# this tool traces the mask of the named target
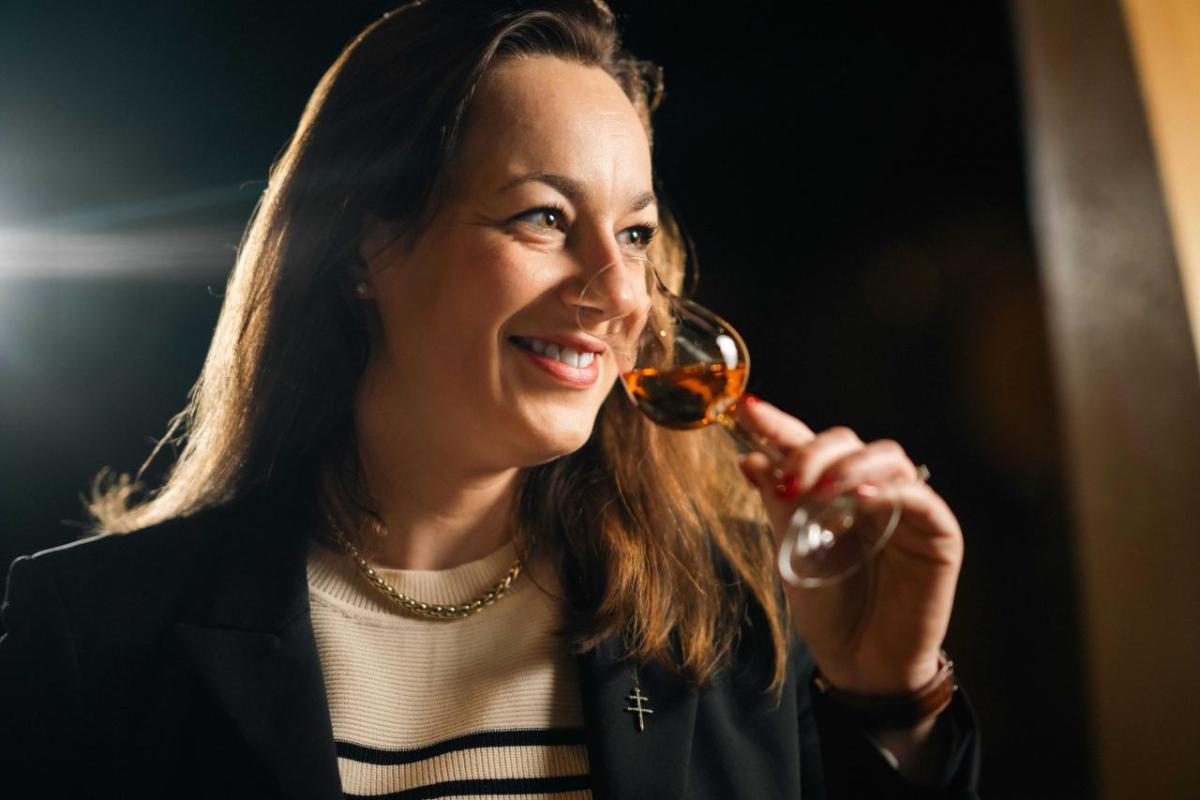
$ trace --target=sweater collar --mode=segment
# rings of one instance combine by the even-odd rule
[[[196,672],[243,737],[277,779],[286,797],[331,800],[342,797],[328,704],[309,611],[304,503],[296,503],[287,486],[270,492],[258,490],[227,507],[198,515],[193,523],[209,525],[220,540],[208,592],[191,599],[173,630],[179,653]],[[577,659],[579,683],[595,797],[683,796],[698,702],[697,693],[658,664],[634,667],[623,657],[620,639],[616,635]],[[636,683],[653,715],[646,715],[644,729],[639,731],[636,714],[627,710]]]

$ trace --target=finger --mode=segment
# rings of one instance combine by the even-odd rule
[[[820,478],[823,482],[821,486],[828,485],[831,481],[823,478],[823,474],[842,459],[862,450],[864,446],[860,438],[850,428],[839,426],[822,432],[807,444],[793,451],[777,466],[785,475],[780,481],[779,495],[786,499],[793,499],[816,488]]]
[[[762,453],[756,451],[738,455],[738,464],[748,481],[758,488],[769,488],[777,484],[783,476],[770,458]]]
[[[900,445],[893,440],[876,440],[840,458],[826,467],[817,480],[818,485],[829,487],[829,491],[840,492],[864,483],[880,484],[885,483],[910,483],[918,480],[917,469]]]
[[[962,533],[958,521],[943,499],[927,484],[917,482],[885,489],[868,486],[858,490],[857,495],[860,513],[869,514],[873,513],[890,514],[894,503],[899,502],[906,530],[916,531],[924,535],[905,536],[905,541],[896,541],[896,545],[913,550],[918,550],[927,557],[931,556],[953,561],[962,556]]]
[[[772,442],[785,454],[812,441],[814,434],[810,428],[795,417],[754,395],[744,394],[735,412],[738,419],[747,430]]]

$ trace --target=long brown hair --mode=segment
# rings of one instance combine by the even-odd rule
[[[97,533],[127,532],[235,500],[282,471],[319,463],[339,463],[353,496],[364,497],[353,440],[352,397],[368,356],[367,313],[351,292],[351,272],[365,215],[396,222],[409,242],[417,240],[443,203],[475,89],[486,70],[510,56],[544,54],[603,69],[615,79],[635,106],[652,143],[651,114],[663,96],[662,71],[622,49],[613,14],[601,0],[522,2],[417,0],[383,16],[357,36],[322,77],[246,228],[204,367],[183,409],[134,479],[102,470],[94,483],[90,507]],[[672,432],[649,423],[615,388],[602,406],[591,440],[577,452],[524,472],[515,511],[517,540],[523,552],[546,555],[568,580],[571,643],[581,653],[611,634],[621,634],[632,658],[663,662],[695,684],[708,684],[729,661],[748,615],[773,660],[770,685],[780,689],[785,674],[788,625],[760,503],[735,469],[733,448],[720,431]],[[660,195],[660,231],[649,254],[667,283],[679,289],[688,260],[688,242]],[[162,486],[143,494],[142,474],[166,443],[183,445]]]

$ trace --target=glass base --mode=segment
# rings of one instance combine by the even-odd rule
[[[793,514],[778,553],[778,567],[783,580],[794,587],[817,588],[836,584],[852,576],[882,550],[899,522],[901,507],[899,501],[893,501],[891,508],[880,509],[884,514],[863,514],[857,496],[849,491],[822,505],[801,505]]]

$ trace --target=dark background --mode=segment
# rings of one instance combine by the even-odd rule
[[[932,470],[932,480],[963,523],[967,553],[947,647],[980,717],[985,749],[984,797],[1083,797],[1091,794],[1073,553],[1036,267],[1026,205],[1020,110],[1008,8],[995,0],[793,10],[791,4],[749,0],[699,14],[700,4],[615,2],[631,50],[664,66],[668,95],[656,118],[657,166],[671,200],[698,245],[700,298],[742,329],[755,359],[750,388],[818,428],[848,424],[865,439],[892,437]],[[168,4],[25,2],[0,9],[0,560],[77,538],[85,517],[79,498],[100,466],[134,472],[185,400],[202,363],[242,227],[315,82],[352,36],[391,3],[222,2]]]

